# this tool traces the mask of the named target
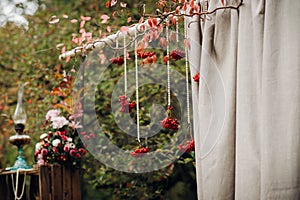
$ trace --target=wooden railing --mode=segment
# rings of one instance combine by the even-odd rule
[[[24,170],[19,170],[18,181],[17,194],[18,198],[22,193],[24,178],[28,184],[26,184],[24,190],[21,200],[81,200],[81,188],[80,169],[75,167],[66,167],[59,165],[48,165],[44,166],[40,166],[38,169]],[[17,171],[0,170],[0,199],[7,200],[15,200],[14,190],[16,186]]]

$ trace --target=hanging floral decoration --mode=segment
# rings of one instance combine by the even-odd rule
[[[114,57],[109,60],[112,64],[123,65],[124,63],[124,59],[121,55],[121,57]]]
[[[172,106],[169,106],[167,112],[168,116],[163,120],[160,122],[160,126],[161,126],[167,129],[174,130],[175,130],[175,131],[179,129],[179,124],[180,126],[178,119],[174,117],[171,117],[171,115],[173,108]]]
[[[185,52],[181,51],[182,50],[174,49],[176,50],[172,50],[170,53],[170,58],[174,60],[175,61],[179,60],[185,57]]]
[[[136,158],[142,157],[143,156],[147,153],[149,152],[149,148],[147,147],[140,147],[140,146],[132,152],[131,151],[130,155]]]
[[[181,143],[178,148],[179,148],[179,151],[184,152],[191,153],[189,152],[195,151],[195,147],[194,140],[190,140],[192,141],[187,141],[186,144],[182,145]]]
[[[77,165],[80,161],[82,157],[87,153],[82,142],[78,136],[77,129],[82,128],[79,121],[75,120],[78,118],[78,112],[75,117],[75,115],[70,115],[66,118],[67,117],[62,116],[61,110],[57,109],[53,109],[48,111],[45,118],[46,120],[44,125],[47,130],[40,137],[40,141],[36,145],[36,149],[34,155],[35,161],[40,165],[50,164],[57,163],[65,165]]]
[[[133,109],[136,107],[136,103],[135,101],[129,102],[128,97],[124,95],[120,96],[119,97],[119,102],[121,106],[120,111],[120,112],[125,113],[130,113],[132,110]]]
[[[200,73],[199,72],[197,73],[193,76],[193,80],[198,83],[199,83],[200,79]]]

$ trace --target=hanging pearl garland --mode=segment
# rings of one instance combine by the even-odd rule
[[[138,86],[139,88],[138,81],[139,81],[138,76],[138,63],[137,46],[137,30],[135,30],[135,40],[134,44],[135,60],[135,76],[136,80],[135,84],[136,90],[136,112],[137,128],[137,139],[140,144],[140,132],[139,115],[139,91]]]
[[[12,184],[14,194],[15,198],[15,200],[19,200],[22,199],[24,192],[25,185],[26,179],[26,171],[24,174],[24,179],[22,187],[22,190],[20,195],[18,198],[18,194],[16,193],[18,193],[19,177],[19,173],[21,169],[17,169],[16,176],[16,186],[14,185],[14,181],[13,174],[11,174]]]
[[[168,23],[167,21],[166,28],[166,33],[167,49],[167,92],[168,104],[168,108],[171,104],[171,99],[170,84],[170,57],[169,53],[170,49],[168,48],[170,48],[169,43],[169,32]]]
[[[126,97],[127,91],[127,55],[126,40],[126,35],[124,34],[123,42],[124,48],[124,53],[123,51],[124,57],[124,91]]]
[[[187,105],[187,121],[189,127],[191,122],[190,117],[190,107],[189,90],[189,71],[188,54],[188,48],[186,44],[185,45],[185,60],[186,76],[186,93],[187,103],[186,101]],[[186,41],[187,39],[187,33],[186,18],[184,18],[184,35]]]

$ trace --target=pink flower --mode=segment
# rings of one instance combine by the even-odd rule
[[[74,129],[82,128],[82,125],[80,125],[80,122],[71,121],[71,123],[69,123],[69,128],[70,126],[73,130]]]
[[[63,116],[59,117],[51,118],[52,122],[52,126],[54,129],[58,129],[64,127],[62,126],[68,125],[69,121],[64,117]]]
[[[63,141],[67,141],[68,139],[68,137],[64,135],[61,135],[61,137]]]
[[[55,118],[59,116],[60,114],[60,110],[54,109],[50,110],[49,110],[46,115],[46,120],[49,121],[47,120],[52,120],[52,118]]]
[[[85,155],[86,154],[86,150],[82,148],[80,148],[79,151],[82,155]]]
[[[70,150],[69,146],[65,145],[67,146],[64,146],[64,151],[67,152]]]
[[[84,139],[87,140],[91,139],[90,138],[88,135],[84,135]]]
[[[47,155],[48,154],[48,150],[44,148],[41,150],[41,154],[43,155]]]
[[[91,138],[95,138],[95,134],[94,133],[90,133],[89,135]]]
[[[77,151],[75,150],[77,149],[74,149],[70,150],[70,155],[72,156],[76,156]]]
[[[87,133],[83,131],[79,133],[82,135],[85,135]]]
[[[80,158],[82,156],[78,153],[76,153],[75,157],[78,158]]]

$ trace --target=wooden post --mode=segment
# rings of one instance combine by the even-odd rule
[[[80,173],[80,169],[76,167],[72,168],[64,166],[53,164],[55,165],[41,166],[40,165],[39,174],[40,200],[81,200],[81,188]]]

